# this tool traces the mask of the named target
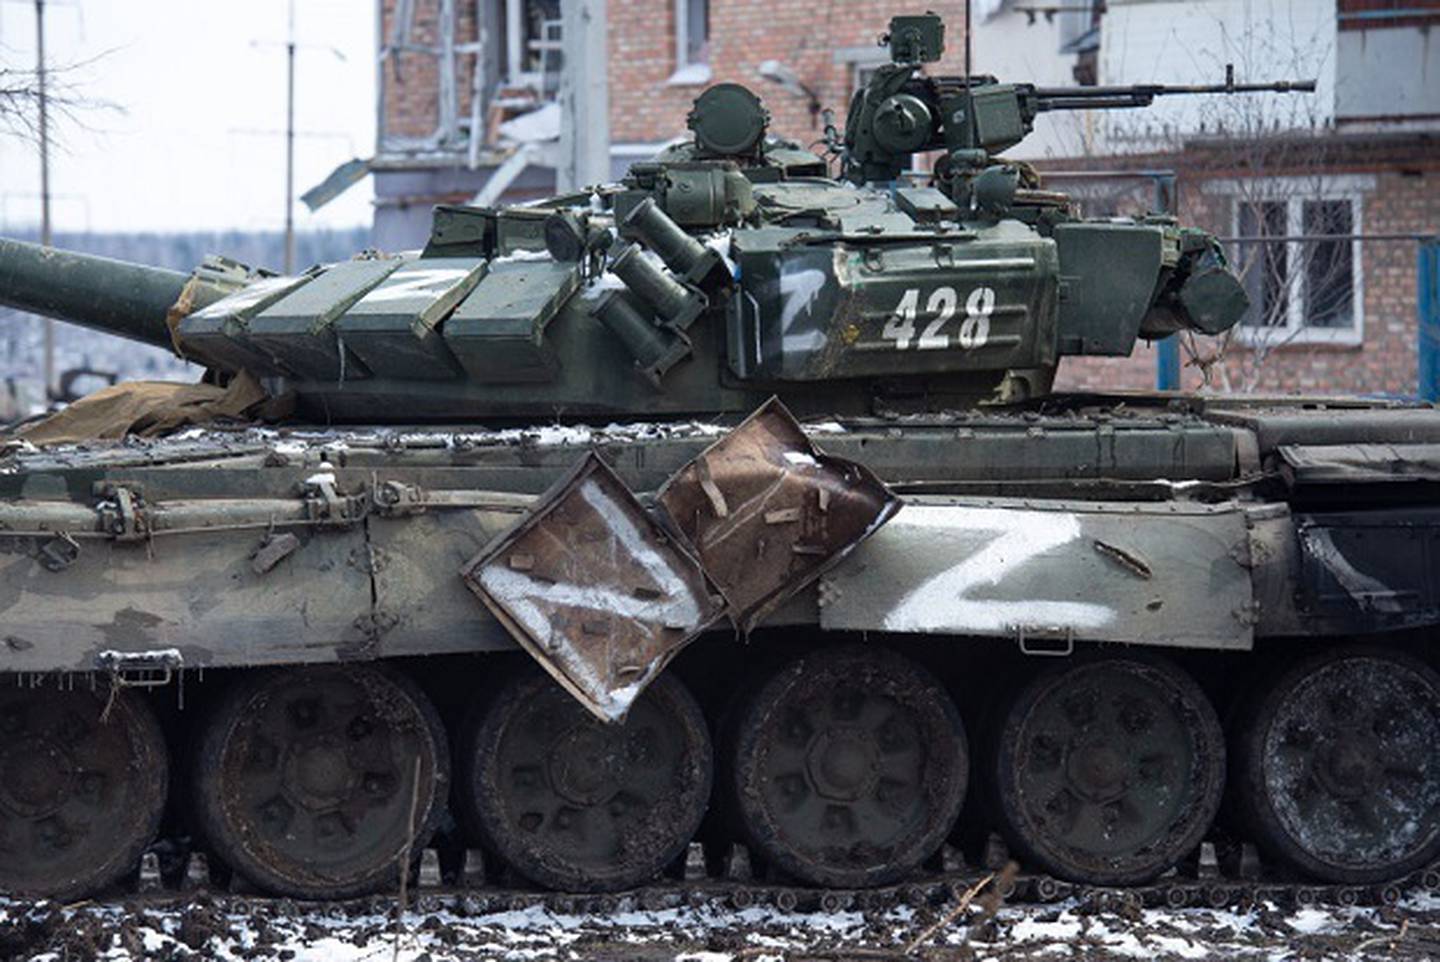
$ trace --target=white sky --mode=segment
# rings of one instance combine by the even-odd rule
[[[56,230],[280,229],[284,218],[285,50],[288,0],[46,0],[47,59],[53,67],[98,58],[73,75],[82,94],[122,108],[84,112],[85,130],[71,123],[57,132],[61,142],[52,153],[52,219]],[[295,0],[297,52],[296,196],[323,179],[337,164],[354,156],[369,157],[374,143],[375,0]],[[0,135],[0,231],[39,223],[38,162],[34,146]],[[0,0],[0,64],[28,68],[34,65],[35,25],[33,0]],[[313,215],[296,200],[296,229],[370,225],[372,191],[368,178]],[[327,47],[339,49],[347,59],[340,61]]]

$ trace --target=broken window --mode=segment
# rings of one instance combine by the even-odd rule
[[[504,13],[505,23],[506,76],[511,86],[528,88],[552,98],[557,85],[562,53],[560,0],[506,0]]]
[[[556,97],[561,67],[561,0],[404,0],[384,4],[379,89],[381,105],[377,137],[378,153],[443,152],[468,153],[471,167],[478,165],[481,146],[497,144],[502,123],[535,110]],[[408,85],[413,89],[403,99],[398,93]]]

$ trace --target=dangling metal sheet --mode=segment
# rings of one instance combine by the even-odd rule
[[[550,674],[603,721],[620,721],[643,689],[685,645],[723,613],[723,602],[696,560],[650,516],[609,467],[593,452],[544,496],[523,522],[488,546],[461,572],[467,585]]]
[[[590,453],[570,475],[545,495],[522,523],[490,545],[461,572],[466,583],[528,652],[593,713],[606,721],[622,720],[631,704],[677,652],[724,613],[746,632],[771,610],[831,567],[899,510],[900,502],[866,467],[820,453],[784,406],[774,399],[672,476],[656,496],[669,527],[653,517],[598,456]]]
[[[660,489],[657,499],[675,527],[686,536],[710,578],[720,587],[736,624],[747,632],[775,607],[820,576],[894,515],[901,503],[870,470],[861,465],[825,455],[815,447],[783,404],[774,398],[679,471]]]

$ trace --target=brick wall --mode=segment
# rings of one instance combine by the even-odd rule
[[[771,59],[786,62],[843,122],[853,80],[850,66],[835,62],[835,49],[874,45],[893,13],[906,11],[890,0],[835,0],[816,2],[749,0],[710,0],[712,82],[731,81],[745,84],[761,96],[772,115],[772,131],[809,143],[821,135],[804,99],[787,93],[758,74],[759,63]],[[610,0],[611,115],[612,141],[660,141],[687,132],[683,124],[691,102],[705,87],[669,83],[676,69],[674,0]],[[952,0],[925,5],[946,19],[946,59],[931,70],[960,74],[963,60],[964,3]]]
[[[1259,353],[1232,337],[1211,374],[1209,388],[1238,390],[1247,386],[1256,393],[1383,393],[1413,395],[1417,389],[1417,245],[1412,241],[1365,241],[1361,251],[1363,282],[1363,338],[1358,345],[1278,343]],[[1362,200],[1364,234],[1440,233],[1440,171],[1432,161],[1422,169],[1374,170],[1375,189]],[[1062,362],[1056,385],[1062,389],[1143,389],[1155,386],[1156,349],[1143,343],[1130,358],[1074,358]],[[1192,188],[1180,191],[1179,206],[1182,220],[1228,235],[1231,228],[1218,203]],[[1182,385],[1191,390],[1206,386],[1203,371],[1182,351]],[[1213,356],[1220,347],[1220,339],[1196,338],[1200,355]]]
[[[384,111],[387,133],[401,137],[426,137],[436,130],[439,120],[438,106],[439,62],[435,56],[417,51],[402,51],[392,55],[386,64],[387,81],[384,87]],[[412,46],[438,47],[440,0],[415,0],[413,26],[409,41]],[[455,39],[456,43],[474,43],[477,33],[474,3],[461,1],[456,4],[457,20]],[[466,116],[470,108],[474,59],[470,57],[459,57],[456,81],[460,100],[459,115]],[[386,43],[393,35],[396,0],[381,0],[380,43]]]
[[[872,46],[894,13],[907,10],[888,0],[711,0],[711,83],[729,81],[744,83],[760,95],[771,112],[773,131],[808,143],[820,135],[803,99],[787,93],[758,75],[758,65],[769,58],[786,62],[843,121],[852,83],[851,67],[834,61],[835,48]],[[612,139],[614,143],[663,141],[686,133],[685,118],[692,100],[708,85],[672,84],[677,67],[674,0],[608,0]],[[403,136],[424,136],[435,130],[438,74],[435,58],[419,53],[401,53],[389,69],[384,108],[388,132]],[[955,0],[926,4],[947,20],[947,57],[933,69],[949,73],[962,73],[964,4]],[[414,44],[436,44],[440,0],[415,0]],[[471,43],[476,35],[473,3],[459,2],[458,43]],[[469,111],[470,58],[461,58],[461,74],[457,79],[463,117]],[[383,38],[391,37],[395,0],[381,0]]]

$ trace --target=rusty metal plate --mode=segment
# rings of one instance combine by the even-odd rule
[[[811,443],[792,414],[775,398],[680,470],[660,489],[657,499],[674,526],[686,536],[711,579],[720,587],[737,625],[746,632],[776,606],[821,575],[894,515],[901,503],[870,470],[861,465],[823,454]]]
[[[522,523],[492,543],[461,571],[465,582],[542,666],[593,713],[605,721],[620,721],[634,700],[677,652],[723,612],[723,603],[696,560],[650,516],[607,465],[593,452],[544,496]]]

